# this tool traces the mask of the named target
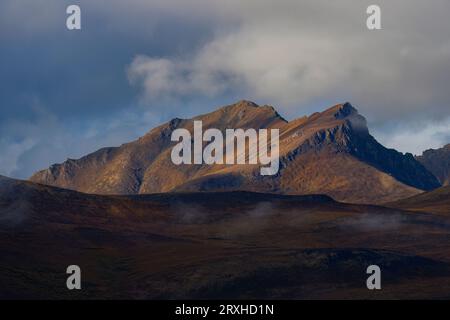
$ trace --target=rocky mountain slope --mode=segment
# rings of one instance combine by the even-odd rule
[[[136,141],[114,148],[105,148],[77,160],[70,159],[61,164],[57,164],[32,176],[31,181],[90,193],[105,194],[140,194],[177,191],[229,191],[238,190],[290,194],[305,194],[318,193],[330,195],[337,200],[362,203],[376,203],[393,201],[441,186],[436,178],[409,154],[404,155],[394,150],[385,148],[370,135],[364,118],[348,103],[336,105],[326,110],[288,122],[284,119],[270,106],[260,106],[248,101],[241,101],[207,114],[190,119],[174,119],[154,129]],[[171,141],[171,132],[179,127],[193,131],[193,120],[203,120],[203,129],[216,128],[224,132],[226,128],[241,129],[279,128],[280,132],[280,168],[278,174],[273,176],[260,176],[259,165],[176,165],[172,163],[170,156],[172,148],[176,143]]]
[[[415,158],[420,162],[432,173],[438,178],[442,185],[450,185],[450,144],[448,144],[443,147],[438,149],[431,149],[424,151],[422,155]]]

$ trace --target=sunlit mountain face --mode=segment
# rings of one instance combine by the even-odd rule
[[[155,128],[139,139],[116,148],[103,148],[78,160],[68,160],[61,164],[57,164],[32,176],[31,181],[89,193],[104,194],[141,194],[180,191],[251,191],[287,194],[326,194],[340,201],[364,203],[380,203],[397,200],[440,186],[439,181],[410,154],[405,155],[394,150],[386,149],[369,134],[365,118],[349,103],[339,104],[320,112],[288,121],[283,118],[270,106],[260,106],[250,101],[241,101],[212,112],[189,119],[176,118]],[[213,128],[225,133],[228,128],[253,129],[279,129],[279,156],[276,175],[260,176],[261,165],[247,163],[217,164],[210,165],[205,163],[176,165],[171,159],[173,149],[176,143],[170,138],[176,129],[184,128],[194,137],[194,121],[202,121],[205,130]],[[236,152],[235,157],[239,159],[239,152],[248,159],[250,144],[247,140],[247,145]],[[225,145],[221,151],[225,156],[226,150]]]

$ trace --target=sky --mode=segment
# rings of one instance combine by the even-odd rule
[[[349,101],[367,118],[370,131],[384,146],[415,154],[450,143],[450,20],[447,16],[450,11],[450,2],[446,0],[373,0],[369,1],[291,0],[85,0],[1,0],[0,9],[0,174],[17,178],[27,178],[36,171],[71,158],[77,158],[106,146],[117,146],[135,139],[159,124],[175,117],[186,118],[244,99],[274,106],[282,116],[289,120],[323,110],[337,103]],[[66,7],[73,4],[81,7],[81,30],[66,30]],[[381,7],[381,30],[368,30],[366,26],[366,9],[372,3]]]

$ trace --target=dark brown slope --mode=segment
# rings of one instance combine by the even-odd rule
[[[445,186],[434,190],[430,192],[426,192],[409,198],[400,200],[396,202],[389,204],[389,206],[411,210],[436,213],[443,214],[450,216],[450,186]]]
[[[384,148],[369,133],[365,120],[349,103],[337,105],[322,112],[287,122],[271,106],[260,106],[248,101],[242,101],[208,114],[188,120],[175,119],[151,131],[139,140],[114,148],[103,149],[79,160],[70,160],[37,173],[30,180],[37,182],[91,193],[108,194],[136,194],[178,191],[234,191],[239,190],[291,194],[305,194],[318,193],[327,194],[340,201],[374,203],[391,201],[407,197],[439,186],[437,179],[409,154],[404,155],[394,150]],[[280,171],[276,176],[262,177],[259,173],[259,167],[254,165],[175,165],[171,162],[170,153],[174,143],[170,141],[171,132],[177,128],[186,128],[192,132],[193,120],[203,120],[203,128],[217,128],[223,131],[227,128],[278,128],[280,132]]]
[[[415,158],[420,162],[432,173],[438,178],[441,184],[445,186],[450,184],[450,144],[448,144],[443,147],[438,149],[431,149],[424,151],[422,155]]]
[[[248,192],[138,195],[132,196],[97,196],[0,177],[0,299],[196,299],[207,298],[250,299],[365,299],[450,298],[450,243],[448,237],[450,226],[448,218],[374,206],[342,204],[323,196],[289,196]],[[383,290],[375,292],[366,289],[366,267],[372,264],[379,265],[383,271]],[[82,269],[82,290],[66,290],[66,267],[77,263]]]

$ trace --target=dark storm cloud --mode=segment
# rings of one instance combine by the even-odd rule
[[[167,114],[163,104],[155,104],[151,116],[143,106],[139,106],[136,91],[128,82],[126,67],[138,53],[143,52],[158,56],[165,56],[185,52],[211,36],[212,28],[208,28],[208,18],[200,19],[167,10],[158,6],[148,6],[137,0],[126,7],[123,1],[19,1],[5,0],[0,3],[0,39],[1,43],[0,58],[0,146],[2,153],[0,160],[0,173],[22,178],[27,177],[36,170],[70,157],[78,157],[108,144],[116,145],[136,137],[152,126],[174,114]],[[66,5],[75,3],[82,7],[82,31],[68,31],[66,27]],[[116,123],[118,119],[133,121],[133,123]]]
[[[430,3],[418,0],[376,1],[382,8],[382,30],[371,32],[365,28],[365,9],[372,1],[285,0],[281,1],[193,0],[140,0],[32,1],[2,0],[0,4],[0,150],[0,173],[20,177],[27,177],[34,171],[69,157],[78,157],[105,145],[116,145],[136,137],[158,123],[175,116],[185,117],[210,110],[222,104],[245,98],[274,105],[286,117],[291,118],[322,109],[331,104],[348,100],[354,103],[367,118],[377,136],[387,145],[416,153],[427,147],[436,147],[448,141],[450,118],[450,38],[449,1],[436,0]],[[65,7],[70,4],[79,4],[82,10],[82,31],[68,31],[65,27]],[[411,130],[419,138],[411,140]]]
[[[48,110],[58,115],[83,116],[99,115],[127,107],[132,101],[134,95],[124,71],[134,56],[140,52],[145,52],[157,56],[171,55],[178,50],[182,52],[207,36],[211,29],[205,27],[205,21],[190,21],[188,16],[184,22],[178,14],[160,16],[158,9],[139,10],[131,6],[129,11],[118,12],[117,1],[75,1],[82,7],[82,30],[78,32],[67,31],[65,27],[65,8],[69,1],[14,1],[6,0],[0,4],[2,48],[0,52],[1,74],[0,83],[3,92],[1,98],[3,120],[10,115],[26,116],[36,99]]]

